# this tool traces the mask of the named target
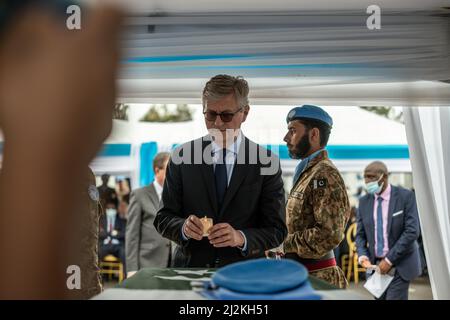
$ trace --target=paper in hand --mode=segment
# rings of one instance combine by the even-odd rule
[[[364,286],[371,294],[377,298],[380,298],[381,296],[386,290],[389,285],[392,281],[394,277],[393,275],[387,274],[382,275],[382,274],[377,271],[376,271],[369,277]]]

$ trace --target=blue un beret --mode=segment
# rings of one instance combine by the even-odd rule
[[[296,107],[289,111],[286,120],[287,124],[288,123],[293,120],[303,118],[317,120],[325,123],[332,128],[333,122],[331,116],[321,108],[316,106],[310,105],[304,105],[300,107]]]

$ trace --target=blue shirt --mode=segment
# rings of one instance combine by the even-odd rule
[[[307,166],[312,159],[313,159],[321,153],[325,149],[320,149],[309,156],[303,159],[296,167],[293,179],[293,185],[295,185],[297,181],[301,174]]]

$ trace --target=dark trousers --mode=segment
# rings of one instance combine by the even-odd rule
[[[126,274],[126,269],[125,260],[126,262],[125,255],[125,248],[123,244],[100,244],[99,249],[99,258],[102,259],[106,256],[110,254],[118,258],[123,265],[125,276]]]
[[[401,278],[397,270],[394,275],[394,278],[386,290],[380,298],[374,298],[377,300],[408,300],[408,293],[410,282],[405,280]]]

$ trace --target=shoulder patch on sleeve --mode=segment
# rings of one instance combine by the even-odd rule
[[[322,188],[326,188],[328,183],[328,182],[326,178],[322,178],[318,179],[314,179],[312,185],[314,190],[315,189]]]

